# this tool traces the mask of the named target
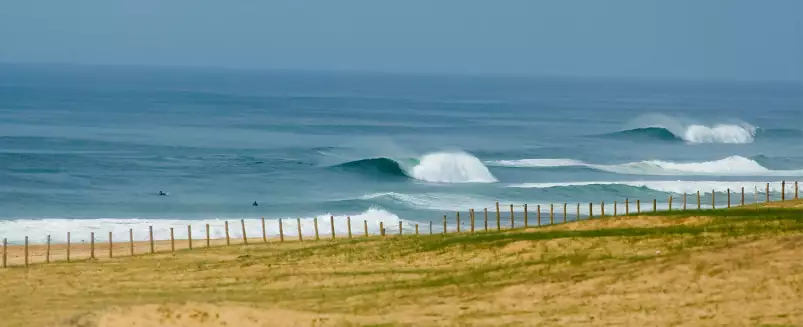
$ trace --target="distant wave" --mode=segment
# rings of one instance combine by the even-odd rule
[[[51,235],[53,243],[66,243],[66,232],[71,232],[73,243],[88,243],[90,232],[95,231],[113,232],[115,241],[124,242],[128,241],[130,228],[133,233],[134,240],[143,241],[148,240],[149,226],[153,227],[155,239],[168,239],[171,227],[175,230],[175,238],[187,239],[187,226],[191,224],[193,235],[204,235],[206,223],[210,225],[210,236],[214,238],[224,238],[226,234],[224,219],[181,220],[159,219],[30,219],[0,220],[0,238],[6,238],[13,244],[18,244],[24,241],[25,235],[29,236],[32,243],[46,243],[47,235]],[[367,222],[369,233],[378,234],[380,222],[384,222],[385,228],[398,230],[400,220],[406,230],[413,228],[414,223],[409,222],[386,210],[377,208],[371,208],[363,212],[352,215],[352,233],[363,233],[363,221]],[[317,217],[321,235],[329,235],[331,229],[329,217],[333,215],[328,213],[314,217],[300,218],[302,235],[309,236],[315,234],[314,221]],[[298,219],[288,216],[282,220],[285,237],[297,237]],[[261,235],[262,230],[261,220],[256,218],[244,219],[247,235]],[[334,215],[335,233],[342,235],[348,233],[347,215]],[[278,237],[279,229],[279,218],[265,219],[265,226],[268,237]],[[241,228],[231,228],[229,232],[231,238],[242,238]],[[97,241],[101,241],[100,233],[96,233]],[[230,218],[232,222],[241,218]]]
[[[660,127],[649,127],[632,129],[600,135],[601,137],[614,139],[645,140],[676,141],[694,143],[716,143],[737,144],[752,143],[757,137],[770,138],[784,138],[799,137],[803,136],[803,131],[792,129],[762,129],[753,127],[749,125],[718,125],[711,127],[700,125],[690,125],[681,134],[676,134],[666,128]]]
[[[743,186],[746,194],[763,193],[765,192],[766,183],[754,181],[683,181],[680,180],[676,181],[592,181],[570,182],[548,183],[525,183],[508,185],[509,187],[518,188],[530,188],[547,189],[570,188],[607,187],[620,187],[622,192],[630,188],[644,189],[644,188],[659,192],[679,194],[685,193],[690,194],[695,193],[699,191],[704,194],[713,192],[723,193],[729,190],[734,193],[740,193]],[[779,182],[770,183],[770,192],[776,193],[780,192],[781,186]],[[786,186],[786,190],[789,194],[794,192],[794,185],[788,182]]]
[[[404,176],[422,181],[442,183],[488,183],[497,182],[497,180],[480,160],[469,154],[462,152],[436,152],[428,154],[416,159],[373,158],[357,160],[335,165],[334,168],[353,170],[364,173],[376,173],[388,176]]]
[[[648,139],[668,141],[682,141],[690,143],[710,143],[743,144],[754,142],[758,128],[745,122],[734,120],[707,125],[688,119],[675,117],[659,114],[648,114],[638,117],[628,124],[632,126],[626,130],[600,135],[601,137],[631,139]]]
[[[771,170],[764,167],[754,160],[739,156],[732,156],[720,160],[697,162],[675,162],[655,160],[650,160],[611,165],[593,164],[571,159],[538,159],[504,160],[488,162],[492,166],[541,168],[558,167],[581,167],[620,174],[639,175],[700,175],[723,176],[803,176],[803,170]]]
[[[738,144],[753,143],[756,137],[757,129],[749,124],[740,125],[722,124],[712,126],[700,125],[690,125],[686,126],[681,130],[674,131],[664,127],[658,126],[654,126],[632,129],[601,135],[603,137],[610,138],[639,140],[640,139],[647,139],[667,141],[683,141],[691,143],[713,143]]]

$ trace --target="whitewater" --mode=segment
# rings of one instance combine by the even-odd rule
[[[771,170],[763,166],[754,160],[739,156],[733,156],[716,160],[696,162],[676,162],[656,160],[648,160],[618,164],[594,164],[572,159],[526,159],[489,161],[489,165],[509,167],[532,168],[582,167],[619,174],[638,175],[673,175],[678,176],[687,175],[716,176],[785,176],[792,177],[803,176],[803,169],[787,170]]]
[[[667,82],[465,76],[399,76],[391,74],[238,72],[223,70],[192,70],[72,67],[2,65],[0,80],[0,237],[19,243],[26,235],[36,244],[50,235],[54,242],[62,242],[70,231],[76,242],[86,241],[92,231],[100,242],[111,231],[116,240],[125,241],[131,228],[135,240],[147,240],[149,226],[160,240],[173,228],[177,238],[184,238],[189,225],[194,236],[203,234],[208,223],[212,237],[224,237],[226,220],[232,237],[241,237],[241,218],[249,236],[261,237],[261,221],[264,216],[268,237],[277,237],[280,218],[286,237],[296,237],[298,218],[305,238],[313,236],[316,219],[323,238],[330,234],[329,217],[334,217],[336,234],[347,234],[347,218],[352,218],[352,233],[379,233],[380,222],[394,234],[400,221],[405,234],[418,226],[440,232],[445,214],[448,228],[455,228],[455,214],[467,217],[469,208],[495,218],[497,201],[503,218],[513,212],[518,224],[527,203],[529,212],[567,209],[567,215],[588,214],[588,203],[621,203],[625,200],[658,201],[658,208],[667,207],[666,198],[684,193],[717,194],[716,201],[726,201],[719,193],[745,189],[748,201],[763,198],[765,184],[770,182],[770,198],[779,199],[780,181],[793,181],[803,176],[803,131],[800,123],[801,85]]]

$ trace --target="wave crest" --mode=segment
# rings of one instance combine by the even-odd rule
[[[405,159],[379,158],[363,159],[344,163],[334,166],[346,169],[351,169],[361,172],[374,172],[390,176],[404,176],[423,181],[441,183],[492,183],[498,181],[490,172],[486,166],[477,158],[465,152],[436,152],[425,155],[418,159]]]
[[[649,114],[635,119],[632,123],[635,128],[603,135],[605,137],[633,139],[655,139],[669,141],[684,141],[690,143],[711,143],[740,144],[751,143],[755,141],[757,131],[756,127],[744,122],[737,121],[730,123],[718,123],[710,125],[695,123],[660,114]]]

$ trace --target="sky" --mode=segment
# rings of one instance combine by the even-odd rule
[[[61,63],[118,65],[200,66],[254,69],[344,70],[413,73],[508,74],[547,76],[616,77],[734,80],[770,80],[803,81],[803,0],[755,0],[504,0],[496,1],[464,0],[275,0],[146,0],[128,1],[106,0],[1,0],[0,5],[0,63]]]

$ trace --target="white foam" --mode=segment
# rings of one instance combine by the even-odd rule
[[[427,154],[420,158],[420,162],[408,171],[409,176],[416,179],[429,182],[448,183],[490,183],[497,182],[497,179],[493,176],[485,165],[477,158],[469,154],[462,152],[438,152]]]
[[[597,185],[622,185],[634,187],[643,187],[660,192],[680,194],[686,193],[690,195],[699,191],[703,194],[710,194],[711,192],[724,193],[729,190],[733,193],[740,193],[743,186],[746,194],[752,194],[756,193],[765,194],[767,183],[752,181],[679,181],[592,181],[549,183],[526,183],[509,185],[509,187],[522,188],[544,188]],[[778,194],[781,191],[781,182],[772,182],[770,185],[770,192]],[[794,194],[794,183],[787,183],[785,187],[787,194]]]
[[[715,143],[738,144],[752,143],[754,141],[756,129],[752,126],[747,124],[743,125],[737,125],[719,124],[712,127],[697,124],[687,126],[683,134],[678,136],[689,142],[696,143]]]
[[[451,212],[460,211],[465,212],[470,208],[477,210],[482,210],[482,208],[494,208],[497,201],[501,204],[507,204],[503,209],[509,211],[509,205],[512,201],[500,200],[484,197],[453,194],[437,193],[409,194],[393,192],[385,192],[366,195],[361,199],[369,199],[386,198],[403,204],[416,209],[420,209],[435,210]],[[523,211],[523,207],[519,206],[514,206],[514,211]]]
[[[170,227],[174,228],[174,234],[177,239],[188,239],[187,226],[191,224],[193,239],[205,238],[205,225],[210,224],[210,238],[225,238],[225,219],[186,220],[162,219],[17,219],[15,220],[0,220],[0,239],[7,238],[10,243],[17,244],[24,242],[24,237],[29,236],[30,243],[45,243],[49,234],[53,243],[66,243],[66,233],[71,231],[71,243],[89,243],[91,232],[95,232],[96,242],[108,241],[108,232],[113,232],[113,241],[124,242],[129,240],[129,229],[133,229],[134,241],[145,241],[149,239],[149,226],[153,226],[155,240],[169,240]],[[413,223],[400,219],[397,215],[381,209],[372,208],[364,212],[351,216],[351,228],[354,235],[364,233],[363,224],[367,221],[369,233],[378,235],[380,222],[384,223],[386,229],[398,231],[399,220],[408,230]],[[249,238],[262,236],[261,222],[260,218],[248,218],[243,220],[246,227],[246,233]],[[282,224],[285,238],[298,238],[298,220],[294,218],[282,218]],[[348,235],[347,215],[336,215],[334,219],[336,235]],[[320,235],[331,235],[330,213],[317,216]],[[314,236],[314,217],[300,219],[302,236]],[[230,238],[242,238],[242,227],[239,219],[228,219]],[[267,237],[279,237],[279,219],[265,219]]]
[[[610,165],[593,164],[571,159],[529,159],[503,162],[497,161],[488,163],[494,165],[505,165],[515,167],[557,167],[574,166],[585,167],[620,174],[645,175],[699,175],[722,176],[803,176],[803,170],[771,170],[764,167],[755,161],[741,156],[732,156],[723,159],[699,162],[676,162],[656,160],[651,160]],[[544,160],[550,160],[555,164],[551,166],[544,164],[550,162]]]
[[[665,128],[676,136],[690,143],[713,143],[742,144],[754,142],[756,131],[756,127],[744,122],[728,123],[721,123],[710,125],[695,123],[691,123],[687,120],[681,119],[659,114],[652,114],[642,116],[634,120],[633,125],[640,127],[652,127]]]
[[[578,160],[570,159],[530,159],[510,160],[506,160],[492,161],[488,163],[496,166],[515,167],[557,167],[576,166],[580,166],[587,165],[583,162]]]

